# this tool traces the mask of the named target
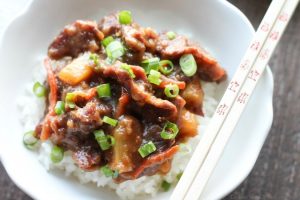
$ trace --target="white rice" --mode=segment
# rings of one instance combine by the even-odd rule
[[[216,93],[217,83],[208,83],[202,82],[202,86],[204,91],[204,111],[205,117],[198,117],[199,125],[198,130],[199,134],[195,137],[189,140],[187,144],[180,148],[180,151],[175,156],[172,163],[172,167],[169,173],[164,176],[159,175],[149,176],[145,176],[138,179],[124,182],[120,184],[114,183],[112,179],[106,177],[98,170],[91,172],[86,172],[78,168],[73,161],[70,152],[66,152],[63,160],[57,164],[53,164],[50,159],[50,154],[52,146],[51,142],[45,142],[38,145],[36,149],[40,163],[48,170],[59,169],[64,170],[66,176],[70,176],[72,175],[77,177],[81,183],[86,183],[93,182],[99,187],[107,187],[115,190],[119,197],[123,199],[136,199],[142,196],[154,196],[161,191],[161,184],[163,180],[165,180],[174,186],[177,182],[177,175],[183,171],[192,154],[193,151],[200,139],[202,134],[212,115],[217,105]],[[37,81],[43,82],[46,78],[46,73],[43,67],[39,64],[35,68],[32,82],[27,85],[24,94],[18,100],[18,105],[20,112],[20,119],[23,125],[24,131],[33,130],[38,122],[43,116],[45,105],[43,98],[37,98],[32,92],[32,84]]]

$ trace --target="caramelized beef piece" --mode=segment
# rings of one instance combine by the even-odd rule
[[[143,134],[143,144],[145,144],[151,141],[155,144],[157,150],[155,151],[158,152],[162,152],[171,147],[175,142],[175,140],[166,140],[161,137],[160,134],[162,130],[162,126],[156,124],[152,124],[146,123],[145,126],[146,126],[144,131]]]
[[[160,166],[164,164],[167,161],[171,160],[175,154],[179,150],[179,146],[177,145],[176,145],[160,153],[154,154],[151,155],[144,160],[138,168],[131,172],[125,173],[120,174],[120,175],[117,181],[120,182],[126,180],[131,180],[136,179],[142,176],[147,175],[152,175],[158,171],[159,169],[160,171]]]
[[[197,45],[193,44],[184,36],[178,35],[172,40],[168,39],[166,33],[160,35],[156,48],[157,52],[161,54],[161,56],[167,59],[176,59],[180,58],[183,54],[193,54],[194,57],[197,63],[198,68],[197,72],[202,79],[210,81],[218,81],[224,78],[226,74],[225,70],[219,65],[217,61],[213,58],[204,50]]]
[[[121,92],[121,96],[119,98],[118,103],[116,107],[115,113],[115,117],[118,118],[123,115],[125,114],[127,105],[130,103],[130,97],[126,89],[122,87]]]
[[[65,27],[63,31],[58,35],[49,47],[48,52],[48,56],[53,59],[59,59],[66,56],[77,57],[81,53],[85,51],[89,51],[94,52],[100,49],[99,45],[104,36],[102,32],[97,28],[97,23],[90,21],[83,21],[79,20],[74,23]]]
[[[161,75],[161,78],[160,78],[162,82],[160,82],[162,83],[158,86],[163,89],[167,86],[165,85],[173,84],[177,85],[179,89],[183,90],[184,88],[185,90],[186,84],[186,83],[182,81],[178,81],[175,79],[176,80],[167,77],[163,75]]]
[[[133,50],[137,52],[141,52],[144,53],[146,49],[146,47],[143,41],[144,40],[142,32],[140,31],[136,28],[127,25],[122,27],[122,33],[123,39],[125,42],[127,47],[128,47]]]
[[[156,44],[156,38],[157,40],[158,36],[154,30],[150,28],[143,28],[136,24],[132,24],[131,26],[127,25],[126,26],[122,26],[122,35],[127,47],[128,47],[134,51],[134,52],[138,52],[143,53],[147,50],[154,53]]]
[[[115,14],[110,14],[112,15],[105,16],[100,22],[98,26],[99,28],[104,34],[106,36],[115,34],[119,32],[121,28],[121,24],[119,23],[118,16]]]
[[[174,121],[178,119],[178,116],[181,116],[180,115],[180,114],[183,108],[184,110],[186,103],[186,102],[179,94],[178,96],[171,100],[172,104],[173,102],[176,107],[178,112],[178,115],[176,117],[176,119]]]
[[[186,102],[186,108],[190,111],[194,113],[199,115],[203,115],[202,107],[203,103],[204,94],[202,88],[201,89],[201,84],[199,79],[196,78],[187,84],[187,85],[186,89],[181,92],[181,96],[183,97]]]
[[[110,168],[114,170],[118,170],[120,174],[121,173],[132,171],[140,162],[142,158],[141,157],[138,152],[140,146],[142,141],[142,127],[137,119],[128,115],[126,115],[119,118],[118,124],[111,133],[115,139],[115,144],[113,148],[112,160],[109,164]]]
[[[76,149],[76,147],[71,147],[73,143],[75,146],[80,142],[76,139],[84,140],[96,129],[102,125],[102,120],[101,120],[104,115],[110,115],[112,111],[112,107],[107,104],[102,103],[99,99],[95,98],[91,100],[82,108],[78,107],[76,109],[61,115],[56,115],[49,118],[50,124],[49,122],[49,127],[52,133],[51,140],[56,144],[62,144],[65,137],[69,137],[71,141],[74,141],[71,145],[66,145],[72,149]],[[69,133],[72,136],[68,136]]]
[[[126,45],[129,50],[130,51],[127,51],[124,57],[124,61],[129,64],[138,64],[140,63],[148,57],[144,55],[146,52],[150,52],[154,53],[155,51],[156,43],[158,36],[156,32],[153,29],[149,28],[143,28],[138,25],[134,23],[131,25],[123,25],[121,31],[122,29],[122,38]]]
[[[162,116],[166,116],[173,119],[177,115],[177,111],[176,106],[169,101],[158,98],[151,93],[151,85],[147,82],[145,82],[146,76],[142,68],[135,66],[130,66],[134,72],[138,80],[134,80],[129,76],[128,72],[124,70],[119,67],[120,63],[117,63],[113,66],[109,66],[103,67],[102,72],[104,76],[115,79],[121,84],[125,86],[130,93],[132,99],[136,101],[141,106],[146,105],[146,104],[154,107],[161,111],[160,113],[165,114]]]
[[[99,150],[100,149],[96,149],[91,146],[83,146],[78,150],[73,153],[72,157],[77,165],[82,169],[85,170],[93,170],[101,164],[101,154]]]
[[[162,57],[175,59],[180,57],[184,52],[185,48],[187,48],[188,44],[188,40],[186,37],[179,35],[178,35],[172,40],[170,40],[166,34],[167,33],[162,33],[164,34],[160,34],[159,37],[156,49],[162,56]]]
[[[68,113],[67,130],[69,132],[79,132],[82,134],[89,134],[94,130],[98,128],[102,125],[102,120],[101,118],[105,115],[110,115],[111,111],[111,107],[107,105],[102,103],[96,98],[92,99],[94,100],[88,102],[83,108],[79,108],[76,110],[71,111]]]

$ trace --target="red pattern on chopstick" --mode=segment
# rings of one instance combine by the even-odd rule
[[[238,68],[217,109],[209,125],[206,130],[207,134],[205,134],[199,143],[185,171],[189,173],[184,173],[181,179],[171,197],[171,200],[183,199],[188,200],[198,199],[207,181],[224,149],[227,142],[238,120],[240,115],[248,101],[251,94],[256,84],[262,74],[276,44],[280,38],[284,28],[277,30],[273,28],[276,21],[288,22],[292,12],[295,8],[299,1],[300,0],[273,0],[256,34]],[[287,6],[287,2],[294,5],[288,10],[282,13],[282,9]],[[264,46],[268,38],[269,38],[267,47],[271,46],[273,47],[268,49]],[[229,117],[233,118],[229,121]],[[232,111],[235,109],[236,113]],[[268,43],[272,42],[272,45]]]

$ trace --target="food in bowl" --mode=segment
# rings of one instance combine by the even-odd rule
[[[179,178],[191,153],[187,144],[195,145],[198,140],[199,116],[204,122],[211,114],[217,102],[212,94],[217,82],[224,80],[226,76],[226,72],[210,54],[184,36],[171,31],[157,33],[154,29],[141,27],[132,20],[131,11],[122,11],[102,18],[99,22],[79,20],[65,27],[49,46],[47,57],[44,61],[47,79],[42,82],[36,82],[33,87],[33,91],[36,96],[41,97],[40,101],[45,101],[45,109],[41,105],[35,110],[41,110],[44,114],[34,131],[27,132],[24,136],[24,144],[31,149],[38,149],[42,163],[48,168],[60,168],[65,170],[67,174],[74,174],[83,182],[93,181],[102,186],[107,185],[116,190],[119,195],[124,198],[132,198],[139,194],[154,194],[162,187],[165,191]],[[28,101],[34,101],[29,96]],[[29,112],[23,108],[22,112]]]

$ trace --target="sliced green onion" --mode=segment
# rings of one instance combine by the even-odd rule
[[[173,31],[170,31],[166,33],[167,36],[169,40],[171,40],[175,39],[176,35]]]
[[[106,52],[108,57],[112,60],[114,60],[124,55],[125,51],[125,49],[121,42],[116,40],[115,40],[110,43],[109,44],[106,48]]]
[[[129,65],[125,64],[122,64],[121,67],[122,69],[126,70],[131,78],[135,78],[136,77],[132,69]]]
[[[53,163],[58,163],[63,159],[64,155],[64,151],[61,147],[55,146],[53,146],[50,156],[51,159]]]
[[[94,135],[96,140],[98,143],[100,147],[103,151],[106,150],[110,149],[111,147],[115,145],[115,140],[113,136],[109,135],[105,135],[103,130],[96,130],[95,132],[94,130]]]
[[[161,74],[160,72],[153,70],[151,70],[149,75],[148,76],[148,80],[149,82],[154,84],[157,85],[161,85],[159,84],[163,81],[160,79]]]
[[[168,121],[164,126],[164,127],[161,133],[160,132],[160,136],[164,139],[174,139],[177,135],[179,131],[179,130],[176,124],[172,123]]]
[[[99,56],[97,54],[93,53],[91,53],[89,57],[89,59],[93,61],[96,66],[99,66],[100,62],[99,64]]]
[[[164,92],[167,97],[172,98],[176,98],[174,97],[178,96],[179,92],[179,88],[178,85],[174,84],[169,84],[165,86]]]
[[[34,131],[29,131],[25,133],[23,137],[23,142],[25,146],[29,149],[33,149],[34,145],[38,142],[38,139],[34,136],[36,135]]]
[[[196,73],[197,69],[197,65],[193,55],[191,54],[186,54],[182,56],[181,56],[180,60],[179,64],[180,62],[181,69],[185,75],[189,77],[194,75]]]
[[[107,165],[104,166],[100,168],[100,169],[103,174],[107,177],[117,178],[119,174],[118,171],[111,170]]]
[[[132,22],[132,18],[131,13],[130,11],[125,10],[120,12],[119,13],[119,23],[122,24],[126,25],[131,23]]]
[[[108,57],[107,57],[105,61],[106,64],[111,65],[115,62],[116,59],[115,59]]]
[[[62,101],[57,101],[55,108],[55,113],[58,115],[60,115],[64,113],[65,111],[65,103]]]
[[[171,185],[170,183],[164,180],[161,185],[162,189],[166,192],[167,191],[170,189]]]
[[[156,151],[156,147],[152,141],[148,142],[147,144],[145,144],[138,149],[139,154],[143,157],[143,158],[147,156],[155,151]]]
[[[115,138],[113,136],[109,135],[107,137],[110,142],[111,146],[114,146],[115,144]]]
[[[111,91],[110,84],[108,83],[104,84],[100,84],[98,87],[97,85],[97,92],[99,97],[102,98],[107,97],[111,97]]]
[[[179,172],[181,173],[178,173],[176,177],[178,181],[179,181],[182,176],[183,172]]]
[[[114,41],[114,38],[111,36],[107,36],[109,37],[104,38],[102,42],[102,44],[105,48],[106,47],[113,41]]]
[[[35,82],[35,84],[33,86],[33,90],[34,94],[38,97],[44,97],[46,94],[46,88],[39,82]]]
[[[119,121],[112,118],[105,116],[103,118],[103,122],[108,124],[112,126],[116,126],[118,122]]]
[[[173,71],[174,67],[173,63],[171,62],[173,61],[167,60],[163,60],[159,62],[159,69],[164,75],[168,75]]]
[[[159,67],[159,61],[160,61],[158,57],[154,57],[156,58],[151,58],[143,61],[141,64],[143,66],[146,73],[147,74],[149,74],[151,70],[153,70],[158,71]]]
[[[72,109],[76,107],[76,104],[74,102],[75,98],[75,94],[73,93],[67,93],[65,99],[65,105]]]

